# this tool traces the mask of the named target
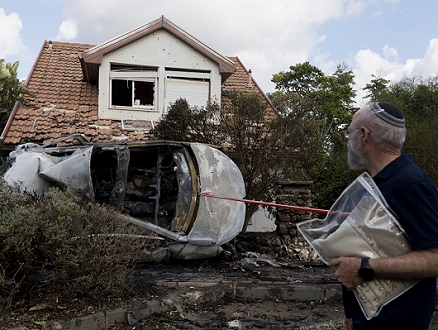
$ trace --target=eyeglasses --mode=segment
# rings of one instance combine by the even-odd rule
[[[359,126],[361,127],[357,127],[351,130],[350,128],[348,129],[347,130],[345,134],[346,139],[349,139],[351,135],[352,135],[354,131],[359,130],[364,126]],[[369,134],[371,133],[371,130],[365,127],[364,128],[366,129],[366,133]]]

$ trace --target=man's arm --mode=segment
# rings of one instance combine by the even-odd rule
[[[413,251],[403,255],[395,257],[387,258],[370,259],[370,265],[374,270],[376,278],[381,278],[399,280],[416,280],[438,276],[438,247],[419,251]],[[361,261],[359,258],[351,257],[334,258],[329,262],[329,266],[337,267],[335,274],[339,282],[340,282],[350,290],[354,289],[364,281],[358,274]]]

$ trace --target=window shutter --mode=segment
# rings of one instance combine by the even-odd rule
[[[165,109],[166,113],[170,104],[175,102],[177,99],[182,98],[186,99],[190,107],[195,106],[201,107],[205,107],[209,98],[209,81],[201,81],[185,79],[170,79],[166,79],[165,104]]]

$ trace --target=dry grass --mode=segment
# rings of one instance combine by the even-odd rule
[[[139,234],[139,229],[134,226],[127,227],[125,222],[118,218],[114,209],[87,201],[68,190],[51,189],[42,198],[17,192],[1,180],[0,190],[0,311],[8,311],[20,302],[21,305],[39,300],[53,299],[63,305],[72,300],[79,300],[85,303],[90,303],[114,297],[118,297],[130,294],[129,275],[144,251],[150,248],[155,242],[151,239],[135,239],[130,236],[119,236],[127,234]]]

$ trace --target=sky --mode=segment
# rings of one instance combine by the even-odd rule
[[[334,73],[337,65],[344,64],[354,73],[357,93],[356,101],[359,105],[365,103],[363,87],[375,76],[394,81],[407,77],[425,77],[438,76],[438,5],[432,0],[207,0],[0,0],[0,58],[12,63],[19,61],[19,79],[26,79],[45,40],[81,43],[97,45],[150,22],[163,16],[220,54],[226,56],[238,56],[246,68],[252,70],[253,76],[264,92],[274,92],[275,86],[271,81],[273,74],[289,70],[290,66],[307,61],[329,75]]]

